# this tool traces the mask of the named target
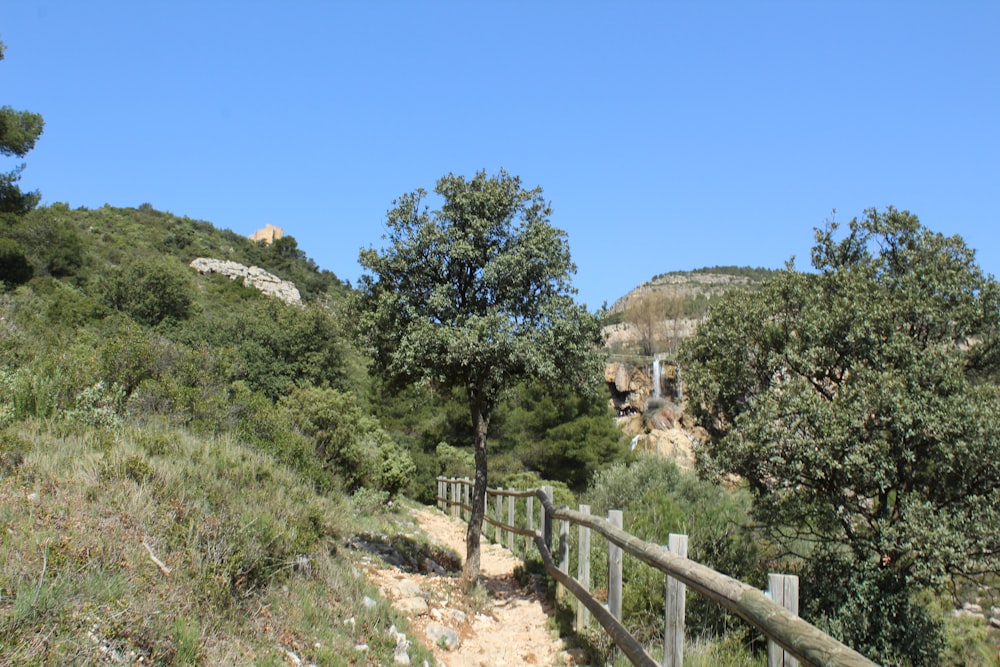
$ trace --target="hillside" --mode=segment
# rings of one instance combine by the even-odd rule
[[[427,542],[403,508],[409,496],[432,495],[434,474],[471,474],[465,410],[424,387],[391,393],[373,385],[349,327],[350,286],[312,263],[290,235],[265,244],[151,207],[85,209],[57,203],[5,221],[0,233],[0,517],[0,652],[6,664],[299,664],[393,664],[401,644],[414,665],[434,658],[363,575],[363,556],[352,547],[361,542],[392,543],[414,562],[458,562],[457,557]],[[594,470],[624,456],[603,399],[542,395],[527,385],[497,413],[492,465],[497,483],[537,484],[540,470],[561,476],[555,482],[581,489]],[[225,276],[195,271],[190,262],[203,257],[257,267],[297,286],[303,303],[292,306]]]
[[[604,331],[607,346],[614,354],[651,357],[655,354],[673,354],[680,340],[693,334],[697,324],[705,315],[712,304],[734,289],[753,289],[775,271],[769,269],[728,266],[716,266],[687,271],[679,271],[660,274],[636,287],[618,299],[609,307],[604,320]]]
[[[300,660],[316,664],[384,664],[392,662],[398,640],[389,627],[406,633],[407,623],[357,571],[358,558],[344,548],[353,535],[413,532],[414,524],[388,502],[413,470],[412,460],[370,419],[347,388],[366,387],[363,364],[338,318],[350,288],[310,261],[289,236],[266,246],[201,222],[142,207],[85,210],[58,204],[5,220],[0,239],[0,451],[0,655],[4,664],[287,664]],[[258,266],[300,286],[304,304],[292,307],[221,275],[201,275],[187,265],[195,257],[211,257]],[[351,440],[334,445],[319,415],[333,409],[344,429],[369,443],[360,451]],[[412,660],[432,659],[430,652],[415,644],[410,650]],[[433,555],[433,549],[415,540],[411,551]]]

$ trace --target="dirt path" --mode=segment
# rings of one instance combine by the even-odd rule
[[[457,576],[409,573],[385,563],[372,561],[368,573],[389,600],[411,618],[411,630],[423,644],[433,651],[440,665],[447,667],[487,667],[517,665],[545,666],[566,664],[568,656],[561,642],[548,627],[549,605],[530,587],[522,588],[513,575],[514,568],[522,562],[502,547],[483,541],[481,555],[481,577],[487,592],[485,599],[469,601],[462,596]],[[442,545],[464,555],[466,524],[431,507],[409,510],[422,531]]]

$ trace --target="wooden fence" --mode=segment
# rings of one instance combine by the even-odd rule
[[[665,591],[666,599],[663,666],[681,667],[683,658],[685,596],[687,588],[712,600],[757,628],[769,639],[768,667],[793,667],[800,660],[807,665],[847,667],[876,665],[871,661],[798,617],[797,577],[769,574],[769,594],[686,558],[687,536],[671,535],[667,548],[644,541],[622,530],[622,512],[612,509],[607,520],[593,515],[585,504],[578,510],[554,507],[551,486],[531,490],[489,489],[484,521],[494,528],[493,541],[502,544],[505,530],[508,548],[514,549],[517,535],[536,546],[547,572],[557,583],[557,598],[569,591],[576,599],[576,629],[586,628],[593,616],[632,664],[654,667],[657,663],[621,623],[622,553],[627,553],[666,575]],[[437,507],[463,520],[471,514],[472,481],[439,477],[437,481]],[[590,594],[590,531],[595,531],[608,541],[608,601],[606,606]],[[569,524],[579,527],[577,578],[569,576]],[[559,520],[559,542],[553,556],[553,521]],[[523,515],[517,507],[518,500],[524,499]],[[484,527],[483,536],[489,538],[489,531]],[[535,498],[539,506],[536,515]]]

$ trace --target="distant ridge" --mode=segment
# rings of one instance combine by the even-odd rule
[[[726,266],[714,266],[685,271],[676,271],[659,274],[636,287],[615,301],[608,309],[608,316],[622,313],[637,300],[655,293],[660,293],[665,296],[708,300],[717,297],[734,288],[752,286],[760,283],[776,271],[772,269],[748,267]]]

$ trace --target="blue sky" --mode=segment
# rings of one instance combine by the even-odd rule
[[[844,223],[872,206],[909,209],[933,230],[963,236],[987,272],[1000,275],[1000,2],[442,2],[19,1],[0,4],[0,37],[8,47],[0,69],[0,103],[43,114],[46,131],[27,159],[22,185],[74,206],[152,206],[248,234],[268,223],[283,227],[318,264],[355,283],[359,248],[380,244],[385,213],[400,194],[433,185],[443,174],[506,170],[543,189],[554,210],[551,222],[568,233],[581,301],[596,309],[658,273],[715,265],[781,266],[792,256],[806,269],[814,230],[832,215]]]

